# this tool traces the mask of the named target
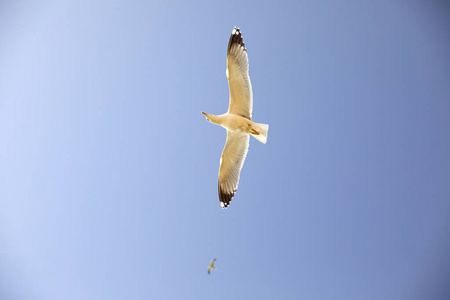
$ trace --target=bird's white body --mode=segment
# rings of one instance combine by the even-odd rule
[[[234,27],[229,41],[227,55],[227,68],[226,73],[229,85],[230,95],[228,112],[221,115],[214,115],[203,113],[208,121],[221,126],[227,130],[227,138],[223,152],[220,161],[218,189],[220,202],[222,208],[227,208],[237,189],[241,170],[243,166],[249,147],[250,134],[264,144],[267,142],[267,136],[269,125],[265,124],[256,123],[251,120],[252,116],[253,100],[252,88],[248,72],[249,68],[247,53],[239,28]]]
[[[212,115],[203,113],[207,118],[210,122],[221,126],[227,130],[237,133],[244,134],[248,134],[253,136],[260,141],[265,144],[267,139],[268,124],[262,124],[256,123],[252,121],[247,118],[234,114],[228,113],[220,115]]]

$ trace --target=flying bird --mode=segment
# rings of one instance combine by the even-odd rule
[[[227,54],[227,66],[226,73],[229,85],[229,105],[227,113],[220,115],[207,114],[202,112],[207,121],[224,127],[227,131],[227,137],[220,161],[218,188],[219,199],[222,209],[228,207],[237,190],[241,171],[248,151],[250,135],[265,144],[267,140],[267,136],[269,125],[265,124],[256,123],[251,120],[252,116],[253,101],[252,88],[249,75],[249,68],[247,51],[239,28],[234,27],[229,40]]]
[[[208,274],[210,274],[211,270],[215,270],[216,268],[215,269],[215,264],[216,258],[214,258],[211,262],[209,266],[208,267]]]

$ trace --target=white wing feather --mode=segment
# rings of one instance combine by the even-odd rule
[[[227,77],[229,84],[230,97],[228,113],[239,115],[251,119],[253,100],[251,83],[248,72],[249,70],[247,51],[243,42],[242,36],[239,29],[234,28],[229,41],[227,56]]]
[[[227,138],[220,162],[218,187],[221,206],[226,208],[228,206],[236,191],[238,186],[240,176],[240,172],[243,166],[248,151],[250,135],[246,134],[242,134],[230,131],[227,131]]]

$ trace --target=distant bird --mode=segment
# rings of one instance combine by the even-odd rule
[[[239,182],[240,172],[242,168],[248,151],[250,135],[265,144],[267,140],[267,136],[269,125],[256,123],[251,120],[253,103],[252,88],[248,72],[249,68],[248,62],[247,51],[239,28],[234,27],[229,41],[227,55],[227,68],[226,73],[229,85],[230,96],[228,112],[221,115],[213,115],[202,112],[209,122],[222,126],[227,130],[227,140],[220,161],[218,188],[220,203],[222,208],[227,208],[236,192]]]
[[[216,268],[215,269],[215,264],[216,258],[214,258],[211,262],[209,266],[208,267],[208,274],[210,274],[211,270],[215,270]]]

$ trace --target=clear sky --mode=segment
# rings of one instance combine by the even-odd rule
[[[205,1],[18,1],[0,2],[0,299],[24,300],[127,299],[306,299],[311,300],[450,299],[450,7],[443,1],[379,1],[297,1],[293,2]],[[227,43],[234,26],[240,26],[248,52],[254,99],[253,121],[271,124],[266,146],[252,138],[237,193],[228,210],[221,210],[217,192],[219,160],[227,136],[224,129],[207,122],[201,112],[223,114],[228,108],[228,84],[225,76]],[[215,257],[217,270],[207,275],[207,265]]]

